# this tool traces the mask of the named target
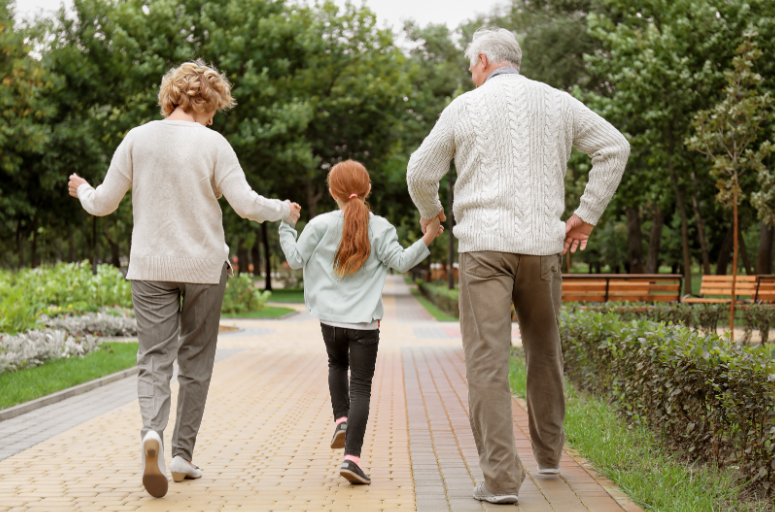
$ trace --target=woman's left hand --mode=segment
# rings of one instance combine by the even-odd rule
[[[74,173],[69,178],[68,189],[69,187],[69,194],[73,197],[78,197],[77,191],[80,186],[84,184],[89,184],[85,180]]]

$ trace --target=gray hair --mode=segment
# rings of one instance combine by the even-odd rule
[[[488,60],[495,64],[506,63],[519,70],[522,58],[522,50],[516,38],[515,34],[506,29],[495,27],[480,27],[473,35],[472,41],[468,46],[464,54],[469,60],[472,66],[476,64],[479,60],[479,54],[483,54],[487,56]]]

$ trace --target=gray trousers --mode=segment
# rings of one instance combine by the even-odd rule
[[[133,301],[138,327],[139,348],[137,357],[138,367],[138,395],[143,424],[141,438],[153,429],[164,440],[163,433],[168,423],[171,404],[170,382],[173,374],[173,363],[177,357],[179,390],[177,405],[177,419],[172,440],[172,456],[180,456],[189,461],[193,460],[193,451],[203,415],[213,369],[217,343],[218,329],[227,276],[227,268],[225,264],[219,284],[200,284],[146,281],[132,281],[131,285]]]
[[[558,326],[558,316],[561,304],[561,255],[539,256],[483,251],[460,254],[460,318],[469,394],[469,409],[470,421],[487,489],[494,493],[517,493],[525,477],[525,472],[518,455],[513,431],[512,400],[508,379],[510,369],[509,358],[511,343],[511,304],[513,300],[518,317],[527,368],[527,399],[530,436],[535,459],[542,467],[555,467],[559,465],[565,437],[563,427],[565,408],[563,388],[563,358]]]

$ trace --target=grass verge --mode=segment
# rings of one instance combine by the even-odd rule
[[[628,424],[612,405],[599,398],[579,391],[566,379],[566,412],[565,429],[568,443],[590,462],[596,470],[614,482],[645,510],[665,512],[771,511],[770,505],[760,502],[742,501],[742,487],[734,480],[733,470],[683,463],[661,445],[655,433],[641,426]],[[525,398],[526,372],[523,358],[518,354],[511,357],[510,385],[513,393]]]
[[[304,303],[304,293],[303,288],[293,288],[289,289],[276,289],[272,290],[272,294],[269,300],[270,302],[285,303]]]
[[[414,296],[423,306],[437,321],[452,322],[457,322],[458,319],[448,314],[441,310],[432,303],[422,295],[419,291],[415,289],[411,289],[411,292]]]
[[[25,402],[129,368],[135,366],[138,347],[138,342],[112,342],[103,344],[99,350],[81,358],[77,357],[55,360],[33,368],[0,374],[0,410]]]
[[[278,318],[295,311],[294,309],[283,307],[269,306],[265,306],[261,311],[254,311],[246,313],[234,315],[222,315],[222,318],[235,318],[250,319],[273,318]]]

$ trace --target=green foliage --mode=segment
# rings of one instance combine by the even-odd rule
[[[741,343],[746,343],[751,342],[753,331],[759,331],[762,345],[766,344],[769,337],[769,331],[771,327],[775,327],[775,306],[762,304],[752,304],[741,308],[745,330]]]
[[[273,293],[269,291],[261,291],[254,285],[253,281],[246,272],[240,275],[228,278],[221,312],[231,315],[236,315],[256,311],[261,311]]]
[[[428,283],[417,279],[416,283],[421,294],[440,309],[455,318],[459,318],[459,291],[457,288],[450,290],[446,285]]]
[[[762,512],[771,510],[766,501],[747,500],[743,488],[735,477],[735,469],[707,465],[686,463],[660,443],[660,439],[647,426],[629,423],[607,399],[578,391],[572,382],[565,381],[566,411],[564,426],[567,442],[573,448],[599,473],[609,478],[632,499],[646,510],[670,512],[705,512],[709,511]],[[521,397],[525,397],[527,374],[523,355],[515,347],[512,351],[509,379],[512,391]]]
[[[0,388],[3,392],[0,396],[0,410],[31,400],[135,366],[138,347],[136,341],[127,343],[119,343],[101,344],[100,349],[82,357],[74,357],[54,360],[37,367],[0,374]]]
[[[692,329],[647,321],[622,321],[615,313],[577,312],[562,314],[560,327],[566,372],[572,381],[584,389],[600,395],[612,397],[631,420],[656,429],[691,458],[721,465],[737,465],[745,478],[769,488],[775,483],[775,384],[771,377],[775,372],[775,350],[743,347],[715,334],[702,334]]]
[[[417,300],[435,320],[445,322],[454,322],[458,321],[458,316],[453,316],[441,310],[432,302],[418,291],[418,289],[411,289],[411,293]]]
[[[96,312],[105,307],[132,307],[131,286],[118,269],[109,265],[99,265],[97,275],[93,275],[91,267],[87,262],[79,263],[60,263],[50,267],[46,266],[33,269],[24,269],[16,273],[0,272],[0,332],[14,333],[23,332],[34,327],[37,320],[41,313],[56,314],[86,312]]]

